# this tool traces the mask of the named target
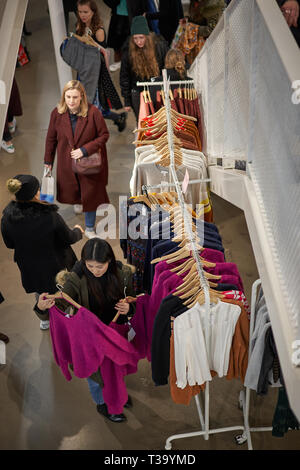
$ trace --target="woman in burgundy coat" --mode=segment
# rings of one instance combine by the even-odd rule
[[[96,208],[103,203],[110,203],[105,187],[108,183],[108,166],[106,148],[106,143],[109,137],[108,129],[100,111],[94,106],[87,102],[86,92],[82,84],[76,80],[71,80],[65,85],[60,102],[52,112],[46,139],[44,163],[46,167],[52,169],[57,149],[57,200],[62,203],[74,205],[75,212],[79,214],[81,203],[85,218],[86,229],[85,234],[90,238],[95,237]],[[101,149],[102,164],[100,173],[90,175],[76,174],[72,171],[72,158],[77,159],[91,155]]]

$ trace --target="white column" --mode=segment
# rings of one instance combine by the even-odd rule
[[[63,4],[62,0],[48,0],[49,11],[51,23],[52,33],[54,45],[58,76],[60,87],[61,94],[65,84],[72,79],[72,70],[70,66],[64,62],[60,54],[60,46],[66,36],[67,36],[66,29],[64,14]]]

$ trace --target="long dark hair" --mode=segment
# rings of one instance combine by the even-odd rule
[[[118,272],[118,268],[114,253],[109,243],[104,240],[97,238],[93,238],[86,242],[81,253],[82,267],[87,279],[89,292],[95,297],[101,308],[110,303],[115,303],[125,296],[121,288],[121,281]],[[85,262],[87,261],[95,261],[99,263],[109,263],[108,268],[105,274],[99,278],[95,277],[87,268]]]
[[[78,0],[77,3],[77,7],[86,5],[90,7],[90,8],[93,12],[94,13],[92,18],[90,28],[92,30],[93,36],[99,28],[103,27],[103,23],[100,17],[97,5],[95,1],[93,0]],[[76,33],[77,31],[78,35],[83,36],[85,32],[85,25],[81,20],[78,14],[78,12],[76,12],[77,20],[76,29]]]

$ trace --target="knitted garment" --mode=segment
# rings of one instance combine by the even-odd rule
[[[122,413],[123,407],[128,400],[128,396],[124,380],[125,375],[136,372],[139,357],[133,345],[113,329],[101,322],[95,315],[82,306],[73,317],[68,317],[54,305],[49,311],[50,329],[54,358],[68,381],[73,379],[67,366],[72,363],[74,375],[80,378],[87,378],[100,367],[101,373],[104,383],[103,396],[108,408],[109,413],[114,414]]]
[[[273,429],[272,430],[272,435],[276,437],[283,437],[286,432],[290,429],[294,430],[295,429],[299,430],[299,423],[293,412],[290,407],[288,399],[285,388],[281,386],[278,393],[278,400],[275,411],[272,424]]]

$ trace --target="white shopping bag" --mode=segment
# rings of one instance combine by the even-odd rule
[[[48,203],[53,203],[54,201],[54,178],[52,177],[51,170],[45,168],[44,173],[42,180],[42,182],[40,194],[40,200],[50,202]]]

